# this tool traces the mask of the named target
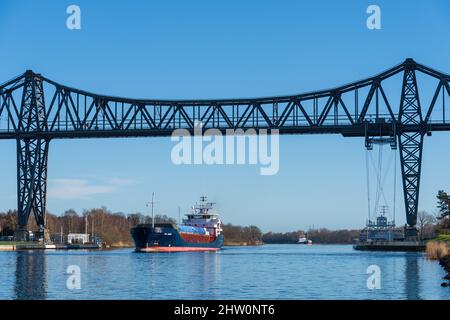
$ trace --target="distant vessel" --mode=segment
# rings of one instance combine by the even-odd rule
[[[307,239],[307,235],[303,233],[301,234],[300,235],[297,243],[300,244],[305,244],[310,245],[312,244],[312,240]]]
[[[217,251],[223,246],[224,238],[222,231],[222,224],[218,214],[211,212],[215,203],[207,202],[207,197],[203,196],[200,199],[200,203],[193,206],[191,211],[179,225],[168,223],[163,223],[141,224],[131,229],[131,234],[135,244],[136,251],[145,252],[169,252],[192,251]]]

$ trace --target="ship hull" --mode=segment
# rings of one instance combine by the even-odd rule
[[[215,251],[220,250],[223,245],[224,238],[222,234],[216,237],[196,235],[191,235],[181,234],[175,225],[169,224],[155,224],[155,226],[147,225],[139,225],[136,227],[131,229],[131,235],[135,244],[136,251],[141,252],[182,252],[205,251]]]

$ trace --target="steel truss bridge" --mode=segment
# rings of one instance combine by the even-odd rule
[[[96,94],[60,84],[30,70],[0,86],[0,139],[14,139],[17,143],[17,187],[19,231],[26,231],[29,217],[32,213],[41,231],[45,230],[46,198],[49,144],[52,139],[142,137],[170,136],[175,129],[186,129],[193,133],[198,122],[202,123],[202,131],[213,128],[225,133],[227,129],[277,129],[280,134],[340,134],[346,137],[365,137],[365,147],[371,149],[373,144],[382,139],[389,141],[393,149],[399,147],[405,209],[408,227],[415,230],[417,216],[424,136],[436,131],[450,131],[450,124],[446,119],[446,100],[450,95],[450,76],[407,58],[404,62],[375,76],[331,89],[293,95],[245,99],[187,100],[130,99]]]

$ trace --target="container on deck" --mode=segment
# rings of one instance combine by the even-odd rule
[[[185,225],[180,225],[178,228],[180,233],[190,233],[204,235],[206,234],[206,229],[204,228],[191,226]]]

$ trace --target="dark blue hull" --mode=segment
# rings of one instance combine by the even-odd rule
[[[155,224],[154,228],[150,225],[139,225],[131,229],[131,235],[134,241],[135,245],[137,251],[150,252],[163,252],[186,251],[217,251],[223,246],[224,238],[222,234],[212,239],[214,241],[201,241],[205,237],[193,235],[191,241],[186,241],[180,234],[175,226],[171,224]]]

